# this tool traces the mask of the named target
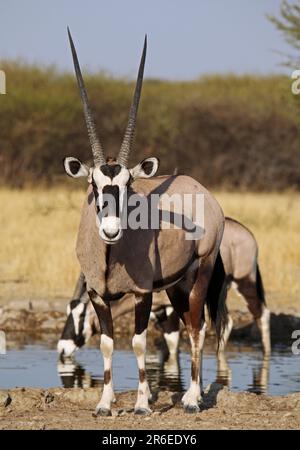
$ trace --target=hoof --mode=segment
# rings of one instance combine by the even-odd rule
[[[93,417],[101,416],[103,417],[107,417],[112,416],[111,410],[106,408],[99,408],[101,409],[97,409],[93,414]]]
[[[144,415],[142,416],[150,415],[152,411],[150,409],[142,408],[138,408],[134,409],[134,414],[137,415]]]
[[[196,405],[184,405],[184,412],[188,414],[195,414],[199,412],[200,410],[200,408]]]

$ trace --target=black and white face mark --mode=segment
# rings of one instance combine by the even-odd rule
[[[92,332],[88,316],[87,305],[79,300],[72,300],[67,307],[67,319],[60,339],[57,346],[57,349],[60,355],[64,357],[71,357],[76,350],[84,345],[89,338]]]
[[[96,222],[99,229],[99,236],[108,244],[114,244],[122,237],[122,213],[125,205],[128,183],[139,178],[152,178],[156,173],[159,166],[159,161],[156,157],[147,158],[131,169],[129,169],[117,163],[105,164],[91,168],[76,158],[67,156],[64,160],[64,165],[66,173],[72,178],[86,177],[92,185],[95,198],[96,208]]]
[[[100,236],[106,243],[111,244],[115,243],[122,237],[122,228],[121,215],[123,210],[127,187],[130,177],[130,173],[128,169],[118,164],[104,166],[94,168],[91,174],[91,182],[93,187],[97,210],[97,224],[99,228],[99,232]]]

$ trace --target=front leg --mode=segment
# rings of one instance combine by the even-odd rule
[[[140,414],[144,415],[152,412],[149,406],[149,399],[152,397],[146,376],[145,364],[146,344],[146,338],[148,323],[152,305],[152,293],[151,293],[140,296],[135,296],[135,334],[132,340],[133,349],[136,356],[139,373],[139,382],[137,399],[134,410],[135,414]]]
[[[115,401],[112,378],[112,365],[113,343],[113,326],[110,303],[103,300],[97,295],[89,293],[91,299],[100,324],[101,333],[100,342],[100,349],[102,353],[104,365],[104,384],[101,399],[96,408],[95,413],[96,415],[107,416],[111,416],[111,403]]]

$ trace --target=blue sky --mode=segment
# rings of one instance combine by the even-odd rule
[[[148,50],[145,76],[149,77],[187,80],[209,73],[264,74],[286,72],[280,65],[282,58],[277,52],[285,52],[289,50],[280,34],[266,18],[266,13],[277,14],[281,0],[115,0],[0,0],[0,58],[20,58],[31,63],[54,64],[61,70],[73,70],[66,29],[69,24],[77,48],[81,65],[89,71],[103,70],[116,76],[135,77],[143,42],[144,34],[148,33]]]

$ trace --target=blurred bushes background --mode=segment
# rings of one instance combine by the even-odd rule
[[[176,166],[182,172],[190,174],[209,188],[256,191],[261,190],[300,189],[300,98],[291,94],[291,78],[282,76],[257,77],[251,76],[208,76],[192,82],[172,82],[147,79],[144,84],[136,134],[135,149],[131,156],[131,165],[150,155],[157,156],[161,159],[160,173],[171,173]],[[52,68],[41,68],[20,63],[1,61],[0,66],[6,73],[8,94],[0,96],[0,141],[1,185],[16,187],[68,183],[62,164],[63,157],[72,155],[84,160],[90,159],[91,155],[83,115],[81,102],[74,75],[61,73]],[[134,84],[126,80],[114,79],[104,74],[92,75],[84,74],[100,137],[107,155],[113,156],[117,154],[127,122]]]

